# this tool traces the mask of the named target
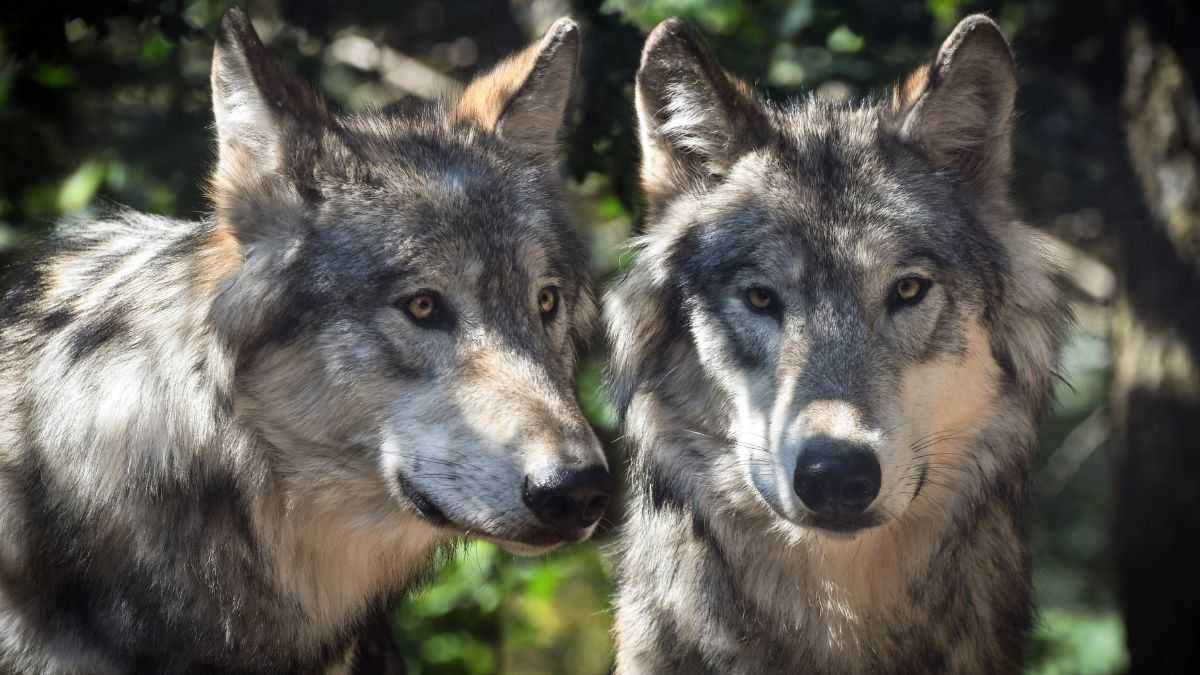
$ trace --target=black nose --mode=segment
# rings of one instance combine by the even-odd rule
[[[857,515],[866,510],[878,494],[881,482],[881,469],[874,453],[865,446],[824,437],[817,437],[806,442],[801,452],[795,474],[795,492],[807,508],[821,515]]]
[[[578,469],[555,468],[542,474],[526,476],[523,492],[523,501],[541,522],[559,533],[571,535],[596,523],[606,511],[613,489],[613,481],[607,470],[601,465]]]

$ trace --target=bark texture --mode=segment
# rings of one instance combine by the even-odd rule
[[[1126,35],[1126,68],[1122,110],[1130,162],[1137,177],[1151,227],[1117,227],[1121,288],[1112,327],[1114,365],[1111,401],[1116,433],[1117,493],[1115,524],[1119,597],[1124,611],[1132,673],[1184,672],[1200,660],[1200,555],[1200,350],[1200,110],[1194,84],[1177,51],[1142,24],[1135,24]]]

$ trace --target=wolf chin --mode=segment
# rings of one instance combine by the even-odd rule
[[[976,15],[961,21],[929,65],[912,75],[888,101],[855,105],[808,100],[770,106],[718,65],[687,27],[670,19],[647,39],[635,88],[648,216],[633,266],[605,299],[605,316],[613,351],[610,379],[631,455],[628,518],[616,548],[618,673],[1018,673],[1031,616],[1029,558],[1022,521],[1030,459],[1068,317],[1059,289],[1059,271],[1040,235],[1014,219],[1007,192],[1016,79],[1010,47],[992,20]]]
[[[585,249],[562,206],[557,144],[577,68],[580,38],[576,24],[561,19],[533,46],[472,83],[459,101],[348,115],[333,114],[316,94],[273,62],[244,15],[234,10],[222,21],[211,74],[219,154],[211,189],[216,211],[202,222],[183,222],[125,211],[66,225],[27,266],[16,271],[0,306],[0,673],[382,672],[400,667],[383,617],[385,605],[419,580],[438,550],[467,534],[533,554],[590,536],[612,490],[599,444],[580,412],[575,391],[575,354],[595,320]]]

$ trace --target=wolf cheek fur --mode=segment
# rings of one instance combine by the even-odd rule
[[[1035,231],[1015,221],[1008,197],[1010,128],[1017,85],[1009,45],[991,20],[975,15],[960,23],[932,61],[881,104],[848,106],[813,99],[772,107],[720,67],[687,26],[669,19],[647,38],[635,91],[649,216],[635,263],[605,299],[605,317],[613,351],[609,378],[631,454],[629,517],[618,546],[617,644],[619,673],[833,673],[1018,672],[1030,619],[1029,559],[1021,522],[1029,463],[1068,314],[1058,289],[1057,268]]]
[[[219,156],[212,189],[216,213],[204,222],[183,222],[124,211],[65,227],[15,280],[0,305],[0,673],[310,672],[340,665],[382,669],[387,649],[354,649],[358,628],[422,575],[435,551],[466,531],[524,553],[588,537],[610,488],[598,442],[581,414],[574,391],[576,349],[595,321],[585,247],[564,213],[556,154],[581,42],[575,23],[560,20],[539,43],[470,85],[461,101],[399,113],[334,114],[314,92],[274,63],[244,15],[233,11],[222,21],[212,78]]]

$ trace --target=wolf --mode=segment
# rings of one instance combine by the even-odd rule
[[[604,316],[613,353],[609,377],[629,451],[628,515],[615,550],[617,673],[1018,673],[1031,616],[1030,563],[1022,521],[1030,459],[1069,316],[1061,295],[1061,271],[1045,239],[1015,217],[1007,190],[1016,81],[1011,48],[994,22],[977,14],[959,22],[931,63],[908,78],[889,99],[852,105],[809,98],[772,106],[720,66],[692,30],[676,19],[661,23],[646,40],[635,91],[648,219],[632,266],[605,298]]]
[[[439,551],[468,535],[528,555],[588,538],[605,508],[613,487],[599,443],[581,413],[575,389],[575,361],[597,315],[584,244],[565,211],[557,154],[577,69],[581,30],[568,18],[555,23],[540,41],[470,84],[460,100],[353,114],[334,113],[318,95],[275,63],[244,14],[235,9],[223,18],[214,52],[212,86],[218,154],[212,183],[213,213],[196,223],[120,210],[65,226],[15,276],[0,309],[0,672],[29,674],[375,672],[397,667],[382,618],[386,604],[420,581]]]

